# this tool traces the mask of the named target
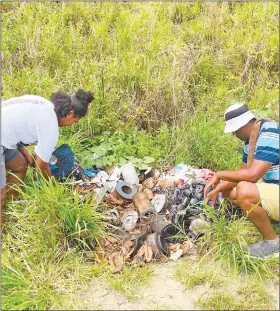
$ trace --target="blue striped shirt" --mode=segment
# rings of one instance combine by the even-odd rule
[[[265,121],[261,126],[256,146],[255,151],[254,159],[272,163],[272,165],[268,171],[267,171],[263,177],[264,182],[270,183],[279,184],[279,126],[276,122],[272,121]],[[247,160],[249,149],[249,144],[245,144],[243,152],[243,156],[242,161],[247,164]]]

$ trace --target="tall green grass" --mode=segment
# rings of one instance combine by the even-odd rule
[[[104,235],[104,228],[102,214],[96,212],[96,208],[86,199],[81,201],[73,191],[52,181],[40,180],[40,187],[37,187],[34,180],[31,177],[20,193],[22,202],[9,202],[6,211],[5,233],[3,235],[2,258],[2,308],[6,310],[45,310],[51,308],[75,308],[80,305],[77,301],[77,291],[86,279],[90,277],[91,267],[85,262],[83,254],[93,248],[97,237]],[[73,299],[73,306],[70,302],[69,298]]]
[[[151,156],[168,165],[183,161],[188,164],[216,169],[228,169],[238,167],[242,147],[239,142],[231,136],[223,135],[223,111],[232,100],[245,100],[252,109],[268,108],[270,116],[278,120],[278,67],[279,50],[278,25],[279,13],[277,3],[160,3],[116,3],[54,2],[48,3],[2,2],[2,95],[4,99],[25,94],[35,94],[49,98],[51,94],[59,89],[71,93],[81,87],[94,92],[95,96],[87,117],[71,128],[62,129],[59,143],[68,142],[78,158],[87,144],[96,144],[107,139],[115,139],[119,144],[114,152],[138,157]],[[86,308],[83,303],[75,300],[75,293],[83,280],[92,275],[91,268],[84,262],[83,253],[92,246],[92,241],[104,232],[102,217],[88,199],[81,203],[71,189],[42,181],[40,190],[35,185],[31,177],[20,195],[29,203],[14,204],[10,202],[7,208],[6,232],[3,237],[2,272],[2,308],[10,310],[20,309],[31,310]],[[238,270],[267,271],[255,262],[245,262],[243,258],[234,260],[232,254],[240,255],[240,246],[244,242],[242,237],[252,231],[242,220],[229,225],[221,218],[214,222],[215,232],[208,256],[221,255],[224,261]]]
[[[236,149],[236,142],[229,138],[222,138],[222,114],[231,100],[245,100],[253,109],[268,106],[273,116],[278,119],[278,7],[276,3],[81,3],[18,3],[2,3],[3,98],[30,93],[49,97],[51,93],[59,89],[72,93],[80,87],[94,91],[95,98],[87,118],[73,128],[62,131],[69,137],[79,129],[87,138],[102,134],[105,130],[111,133],[117,130],[123,131],[128,125],[147,130],[154,135],[164,122],[169,125],[172,131],[179,126],[177,139],[169,142],[179,155],[170,157],[171,161],[184,158],[192,162],[198,161],[200,165],[225,168],[226,164],[234,168],[238,160]],[[224,145],[231,151],[226,152]]]
[[[251,222],[250,222],[244,217],[237,219],[234,217],[230,220],[225,213],[225,204],[222,204],[219,209],[218,212],[209,207],[206,207],[209,219],[210,217],[213,221],[209,229],[207,229],[205,234],[201,239],[201,243],[202,261],[208,258],[214,259],[219,261],[231,272],[236,276],[240,274],[246,275],[254,275],[257,279],[273,278],[278,278],[279,260],[277,257],[270,257],[265,259],[251,258],[244,253],[242,246],[255,243],[262,239],[261,235]]]

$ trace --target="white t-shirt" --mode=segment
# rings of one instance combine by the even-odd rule
[[[51,156],[57,143],[59,132],[58,120],[54,109],[54,105],[48,100],[39,96],[31,95],[25,95],[23,96],[9,99],[1,103],[1,145],[9,149],[15,149],[17,144],[21,142],[25,144],[36,144],[35,149],[36,154],[45,162],[49,162]]]

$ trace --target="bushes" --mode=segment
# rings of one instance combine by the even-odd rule
[[[88,116],[71,130],[65,131],[69,136],[80,128],[86,137],[101,135],[105,131],[112,133],[133,126],[149,131],[154,135],[163,123],[167,124],[172,132],[178,125],[187,137],[176,157],[191,162],[199,156],[199,165],[219,167],[225,167],[229,156],[224,154],[224,148],[218,145],[228,144],[229,138],[220,138],[222,132],[215,129],[216,123],[209,120],[223,113],[230,100],[245,100],[254,110],[269,105],[277,119],[278,79],[278,8],[277,3],[22,3],[20,4],[3,4],[2,28],[3,32],[3,97],[6,98],[27,93],[39,94],[48,98],[52,92],[61,89],[72,93],[79,87],[95,91],[95,99]],[[209,129],[210,122],[212,146],[206,145],[214,152],[205,152],[202,132]],[[234,155],[228,166],[235,167],[237,160]],[[233,153],[236,154],[236,144],[232,143]],[[201,145],[195,142],[202,141]]]

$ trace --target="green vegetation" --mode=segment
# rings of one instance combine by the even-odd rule
[[[112,270],[106,262],[102,263],[95,263],[91,269],[92,276],[105,280],[110,288],[117,291],[122,294],[130,301],[141,298],[142,294],[140,290],[143,286],[147,286],[151,280],[154,274],[150,266],[138,267],[134,267],[124,266],[120,273],[112,273]]]
[[[239,165],[242,147],[240,143],[230,135],[223,135],[223,112],[231,101],[245,101],[250,107],[260,113],[278,120],[278,82],[279,48],[278,25],[279,16],[278,3],[204,3],[200,2],[190,3],[118,3],[54,2],[48,3],[2,2],[2,95],[4,99],[25,94],[34,94],[49,98],[52,92],[60,90],[72,93],[80,87],[94,91],[95,97],[87,117],[71,128],[62,129],[59,144],[66,142],[72,147],[77,158],[87,165],[91,165],[91,154],[98,152],[100,164],[107,165],[128,160],[134,161],[138,168],[144,168],[147,164],[169,166],[182,161],[193,166],[203,166],[215,169],[233,169]],[[96,238],[105,233],[102,217],[88,199],[81,203],[70,188],[43,182],[39,191],[30,175],[20,197],[28,203],[8,203],[6,229],[2,239],[2,310],[87,309],[84,304],[75,300],[77,291],[93,274],[102,275],[100,269],[87,261],[84,255],[93,245]],[[214,221],[211,242],[205,249],[207,255],[231,265],[235,271],[255,272],[259,277],[271,276],[275,265],[246,260],[241,254],[241,244],[259,238],[253,227],[243,220],[226,224],[222,217]],[[148,273],[142,275],[140,270],[135,272],[136,277],[131,277],[131,271],[125,269],[123,274],[106,279],[112,287],[131,294],[137,284],[142,285]],[[212,303],[208,300],[201,302],[210,309]]]
[[[207,283],[212,287],[215,287],[222,284],[221,278],[217,275],[221,272],[219,271],[217,272],[211,264],[206,265],[202,265],[197,263],[194,263],[190,264],[190,263],[186,261],[176,267],[175,276],[181,283],[186,288],[190,289],[198,285],[201,285]]]
[[[145,285],[149,284],[150,279],[153,275],[151,267],[148,266],[141,268],[125,267],[121,274],[113,275],[115,274],[110,273],[106,275],[106,280],[109,286],[110,287],[120,292],[125,296],[126,296],[128,300],[134,300],[138,298],[141,298],[141,294],[138,293],[139,289]]]
[[[181,262],[181,264],[176,267],[175,276],[185,288],[191,289],[197,286],[202,285],[205,289],[203,295],[194,301],[195,305],[205,310],[269,310],[274,309],[273,305],[275,304],[270,292],[262,282],[252,274],[248,274],[238,278],[229,278],[227,268],[222,265],[217,261],[213,261],[213,257],[208,256],[208,258],[203,258],[198,262],[194,263],[187,258]]]
[[[240,287],[236,290],[232,289],[231,291],[216,291],[212,292],[206,297],[198,298],[195,304],[199,307],[208,310],[271,310],[272,306],[272,297],[267,292],[264,287],[255,281],[251,281]]]
[[[225,204],[220,206],[219,216],[213,209],[209,208],[208,215],[213,221],[208,231],[200,240],[201,252],[203,256],[202,260],[207,260],[211,258],[219,261],[236,276],[241,273],[247,275],[252,273],[260,279],[271,277],[277,277],[277,273],[279,264],[279,259],[276,257],[271,257],[264,260],[255,258],[251,258],[244,253],[242,249],[242,246],[255,243],[261,239],[261,236],[258,230],[244,217],[238,220],[234,219],[228,220],[224,212]],[[275,226],[276,231],[277,233],[279,229]]]
[[[50,94],[59,89],[73,93],[79,86],[95,92],[95,100],[90,109],[89,117],[71,129],[66,129],[62,132],[68,137],[81,128],[83,137],[98,144],[98,139],[105,138],[117,132],[124,133],[124,137],[120,136],[127,148],[127,153],[133,140],[126,140],[135,126],[139,129],[145,143],[138,154],[127,154],[136,157],[147,156],[166,158],[169,163],[181,161],[198,166],[202,165],[214,168],[233,168],[240,163],[240,144],[229,135],[222,135],[223,123],[222,114],[232,100],[243,100],[253,109],[267,108],[270,115],[278,119],[278,7],[276,3],[72,3],[4,3],[2,23],[3,39],[3,97],[7,98],[27,93],[37,94],[49,98]],[[157,137],[161,127],[166,125],[165,142],[158,142]],[[161,153],[154,149],[154,141],[160,147]]]
[[[79,288],[91,277],[91,266],[83,260],[83,252],[91,248],[96,238],[104,234],[104,227],[102,223],[102,215],[96,212],[94,207],[84,200],[82,204],[77,195],[63,186],[42,180],[40,189],[36,187],[35,182],[30,178],[29,183],[21,191],[22,202],[9,203],[6,212],[7,218],[2,248],[2,309],[7,310],[44,310],[56,308],[66,308],[74,309],[78,307],[76,293]]]

